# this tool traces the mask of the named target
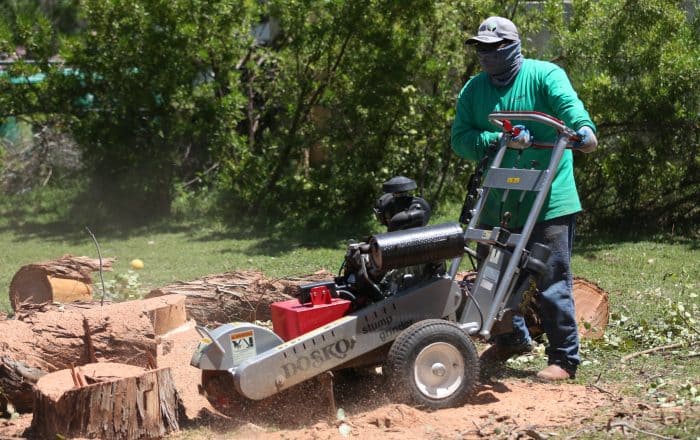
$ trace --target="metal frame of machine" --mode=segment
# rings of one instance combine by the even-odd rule
[[[314,307],[318,296],[327,305],[331,298],[347,300],[352,305],[343,316],[286,341],[269,329],[249,323],[229,323],[212,330],[196,327],[203,338],[192,357],[191,365],[204,370],[203,378],[217,371],[233,379],[234,391],[243,398],[260,400],[328,371],[359,366],[381,365],[388,380],[387,386],[414,403],[432,408],[455,406],[463,403],[476,383],[479,367],[477,354],[471,336],[489,339],[496,325],[517,300],[518,282],[524,272],[536,277],[544,268],[549,252],[545,245],[526,247],[564,151],[577,135],[559,120],[538,112],[497,112],[488,116],[491,122],[503,128],[503,133],[465,230],[455,223],[398,230],[376,235],[364,243],[349,245],[344,275],[331,282],[316,284],[303,289],[299,307]],[[548,166],[544,170],[500,168],[509,138],[514,134],[510,120],[542,123],[554,128],[558,134]],[[500,227],[485,229],[478,227],[485,199],[494,187],[506,191],[529,191],[537,194],[523,230],[517,234]],[[459,282],[455,278],[465,252],[473,253],[468,246],[472,242],[487,244],[489,251],[472,284]],[[443,263],[451,259],[449,271]],[[203,390],[212,390],[204,383]]]

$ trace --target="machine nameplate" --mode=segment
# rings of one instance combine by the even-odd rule
[[[345,359],[355,346],[356,342],[352,339],[348,339],[344,338],[320,348],[312,351],[307,355],[300,355],[292,362],[285,363],[281,367],[284,372],[285,377],[288,378],[295,376],[297,373],[305,371],[311,368],[315,369],[320,367],[328,361],[332,359]]]
[[[391,337],[396,335],[407,328],[411,326],[414,322],[413,320],[406,320],[400,322],[394,326],[380,332],[379,337],[381,341],[384,341]]]
[[[499,269],[491,266],[485,266],[484,269],[484,278],[489,280],[490,281],[495,282],[497,281],[499,276]]]

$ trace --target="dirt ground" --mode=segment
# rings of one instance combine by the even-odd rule
[[[186,410],[187,420],[181,432],[170,437],[178,439],[289,439],[381,438],[386,439],[545,438],[553,431],[565,427],[575,430],[586,422],[596,408],[608,407],[613,404],[610,395],[593,388],[575,384],[548,384],[535,381],[532,372],[505,379],[480,383],[474,396],[462,407],[431,412],[393,402],[382,391],[382,379],[380,374],[369,374],[350,377],[336,376],[333,380],[333,399],[330,382],[310,381],[262,402],[246,402],[244,410],[227,416],[216,410],[198,391],[201,372],[188,364],[199,338],[191,322],[162,337],[158,359],[159,367],[170,367]],[[0,439],[23,436],[31,421],[31,413],[8,420],[0,418]]]
[[[372,374],[350,377],[335,377],[333,389],[334,411],[330,395],[330,384],[317,381],[310,381],[268,400],[256,403],[243,414],[225,416],[217,411],[196,390],[201,376],[199,370],[189,366],[189,359],[199,338],[192,328],[167,336],[164,364],[172,368],[190,423],[174,438],[193,439],[330,439],[351,437],[358,438],[408,439],[513,438],[545,438],[552,430],[566,427],[574,430],[589,420],[594,409],[613,405],[611,396],[592,387],[574,384],[549,384],[535,381],[533,371],[520,377],[480,383],[473,398],[463,407],[431,412],[392,402],[388,396],[382,394],[382,379],[380,375]]]

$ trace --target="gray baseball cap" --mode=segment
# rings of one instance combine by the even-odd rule
[[[466,44],[489,43],[497,43],[505,40],[516,41],[520,41],[519,34],[517,28],[513,22],[505,18],[496,16],[492,16],[484,20],[479,27],[477,35],[466,40]]]

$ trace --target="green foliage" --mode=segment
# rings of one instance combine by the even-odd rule
[[[341,1],[161,0],[66,0],[55,2],[5,2],[0,9],[0,51],[11,53],[21,44],[37,63],[16,62],[0,74],[0,115],[39,115],[46,120],[61,117],[81,146],[92,198],[82,201],[89,215],[102,212],[149,215],[170,212],[175,195],[223,194],[215,210],[303,222],[317,226],[366,211],[386,179],[401,173],[417,180],[423,196],[434,205],[461,199],[471,164],[457,158],[448,146],[456,96],[464,82],[479,70],[474,52],[462,44],[484,17],[496,14],[511,17],[520,27],[526,56],[549,59],[564,66],[598,126],[601,146],[595,154],[577,156],[577,181],[587,212],[585,226],[598,227],[612,221],[637,226],[693,226],[700,215],[695,200],[700,188],[699,119],[700,109],[700,16],[686,11],[700,9],[697,0],[576,0],[568,4],[558,0],[530,2],[483,0],[389,2],[384,0]],[[266,41],[253,35],[259,24],[281,33]],[[70,68],[47,62],[58,48]]]
[[[669,1],[606,0],[600,1],[581,0],[573,2],[574,13],[568,27],[561,35],[561,54],[582,96],[599,127],[601,146],[598,151],[578,161],[578,179],[585,204],[597,220],[618,219],[628,224],[648,226],[697,223],[700,215],[697,205],[697,195],[700,191],[700,134],[698,127],[700,120],[700,16],[691,17],[686,8],[698,8],[699,2]]]
[[[65,79],[73,90],[80,90],[79,96],[90,94],[93,100],[91,108],[74,107],[74,131],[83,148],[84,159],[92,173],[95,194],[102,203],[122,202],[111,206],[113,211],[128,208],[147,216],[168,213],[173,195],[173,181],[191,175],[216,159],[212,156],[236,147],[239,139],[234,130],[240,118],[241,102],[236,64],[251,42],[248,32],[253,7],[246,1],[167,1],[153,0],[134,2],[96,0],[84,2],[82,8],[87,25],[81,38],[72,43],[66,53],[67,62],[80,73]]]
[[[700,347],[700,333],[697,329],[698,323],[694,316],[700,316],[700,306],[697,302],[698,294],[691,294],[690,299],[696,300],[696,304],[687,304],[667,299],[659,309],[658,315],[651,318],[634,319],[622,312],[612,311],[609,326],[614,329],[614,333],[608,332],[600,343],[602,348],[628,349],[641,349],[678,343],[691,347]]]
[[[431,8],[429,2],[415,1],[400,7],[392,2],[374,1],[352,2],[331,2],[319,1],[285,2],[269,3],[269,14],[277,19],[284,33],[275,47],[257,48],[246,63],[246,85],[250,91],[247,120],[249,132],[247,153],[228,158],[224,171],[224,183],[238,199],[237,203],[287,214],[295,212],[351,212],[367,205],[366,194],[372,194],[381,178],[377,172],[390,161],[391,142],[397,136],[395,120],[408,111],[401,87],[409,84],[412,64],[416,57],[416,42],[412,37],[420,25],[420,16]]]
[[[133,270],[128,270],[124,273],[117,273],[109,280],[105,282],[105,288],[103,293],[102,285],[96,283],[93,287],[95,292],[94,297],[102,299],[104,292],[104,299],[116,302],[126,301],[140,299],[143,297],[143,292],[141,292],[141,284],[139,280],[139,274]]]
[[[12,1],[0,6],[0,55],[16,62],[5,66],[0,71],[0,123],[8,116],[15,116],[39,111],[48,112],[46,101],[51,92],[50,87],[42,81],[46,74],[56,69],[49,65],[49,59],[55,52],[56,32],[44,12],[31,2]],[[36,63],[29,63],[25,60],[30,59]]]

